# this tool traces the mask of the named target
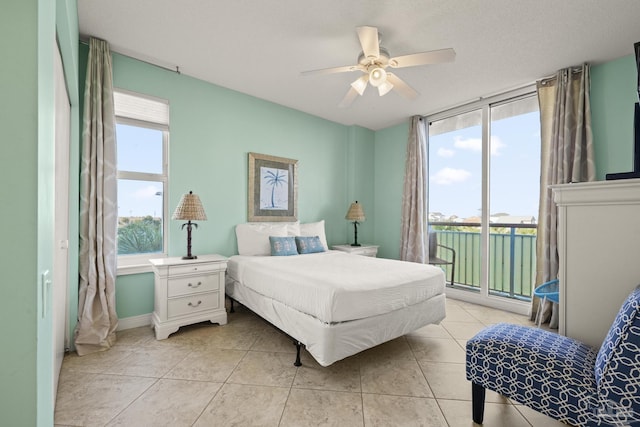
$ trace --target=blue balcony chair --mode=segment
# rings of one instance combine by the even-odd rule
[[[624,301],[599,351],[574,339],[536,328],[502,323],[485,328],[466,343],[466,378],[472,382],[472,414],[474,422],[482,424],[483,418],[485,389],[489,389],[560,421],[576,426],[640,426],[640,285]]]
[[[538,328],[541,325],[545,302],[548,300],[554,303],[559,304],[559,282],[558,278],[553,280],[549,281],[542,284],[535,289],[533,293],[535,297],[542,299],[538,305],[538,308],[536,316],[536,321]]]
[[[456,253],[453,248],[439,244],[438,245],[437,234],[436,232],[429,231],[428,235],[429,253],[429,259],[428,264],[437,265],[441,266],[444,265],[451,265],[451,278],[450,285],[454,286]],[[452,260],[448,260],[441,257],[439,249],[447,250]]]

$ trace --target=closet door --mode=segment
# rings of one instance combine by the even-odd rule
[[[53,291],[53,331],[54,373],[53,390],[55,399],[61,366],[68,340],[67,332],[68,306],[69,263],[68,254],[69,230],[69,195],[70,105],[60,53],[56,44],[54,59],[55,85],[55,218],[55,233]]]

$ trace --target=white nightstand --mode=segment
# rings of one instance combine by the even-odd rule
[[[157,340],[166,339],[172,333],[176,332],[179,327],[208,320],[223,325],[227,323],[227,315],[224,302],[225,294],[225,275],[227,264],[227,258],[220,255],[198,255],[198,259],[184,260],[180,257],[157,259],[151,260],[155,278],[155,299],[152,321]]]
[[[370,245],[364,244],[360,246],[352,246],[347,244],[345,245],[336,245],[332,246],[332,249],[346,252],[352,254],[365,256],[376,257],[379,245]]]

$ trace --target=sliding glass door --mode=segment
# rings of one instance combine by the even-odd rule
[[[530,300],[535,276],[535,244],[538,209],[540,166],[540,132],[537,96],[529,89],[505,96],[488,99],[451,111],[429,117],[429,220],[431,232],[436,234],[439,244],[456,251],[456,268],[447,267],[448,283],[455,272],[453,289],[474,292],[478,298],[485,299],[504,297],[514,300]],[[447,258],[452,251],[439,248],[441,257]]]

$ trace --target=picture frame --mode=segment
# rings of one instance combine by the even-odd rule
[[[298,160],[249,152],[248,157],[248,222],[261,222],[266,221],[275,222],[297,221],[297,190],[298,186],[297,167]]]

